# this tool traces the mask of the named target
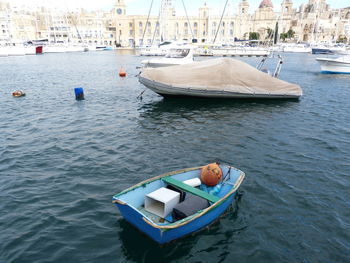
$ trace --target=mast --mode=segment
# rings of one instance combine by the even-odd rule
[[[219,32],[222,21],[226,8],[228,1],[229,0],[226,0],[224,8],[219,22],[218,28],[215,35],[213,43],[215,43],[218,33]]]

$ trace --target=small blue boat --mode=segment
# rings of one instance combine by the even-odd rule
[[[229,206],[233,201],[235,195],[245,176],[245,173],[231,166],[219,164],[223,175],[220,183],[213,187],[209,187],[201,183],[200,179],[201,171],[204,166],[184,169],[157,176],[137,184],[113,196],[112,202],[115,203],[124,218],[130,223],[155,241],[161,244],[167,243],[197,231],[208,225],[217,219]],[[187,213],[191,209],[195,211]],[[197,182],[196,186],[192,182]],[[203,208],[203,203],[207,204]]]

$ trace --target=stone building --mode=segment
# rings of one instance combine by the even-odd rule
[[[158,43],[167,40],[194,40],[200,43],[213,43],[230,44],[237,40],[249,39],[251,33],[257,33],[261,41],[271,40],[273,34],[280,34],[290,31],[294,32],[293,37],[285,41],[294,42],[334,42],[340,40],[350,43],[350,8],[333,9],[323,0],[308,0],[298,8],[294,7],[292,0],[281,0],[281,7],[279,12],[275,12],[271,0],[262,0],[257,10],[251,10],[249,0],[240,0],[236,8],[227,10],[223,16],[214,13],[213,9],[205,4],[199,8],[197,14],[188,17],[178,15],[172,4],[172,0],[163,0],[159,15],[148,17],[145,9],[145,15],[127,15],[127,6],[124,0],[115,0],[115,4],[110,11],[87,11],[83,9],[68,12],[51,8],[33,8],[15,7],[0,0],[0,44],[7,42],[18,42],[36,39],[46,39],[53,43],[84,43],[98,45],[114,45],[126,47],[133,47]]]
[[[308,0],[307,4],[303,4],[298,8],[294,8],[292,0],[281,0],[281,12],[274,12],[273,5],[271,0],[262,0],[257,10],[252,14],[249,13],[249,0],[241,0],[238,5],[238,11],[236,15],[230,16],[224,15],[220,24],[221,15],[213,15],[212,10],[206,4],[199,8],[198,15],[189,17],[177,16],[174,9],[171,4],[171,0],[163,1],[163,15],[156,17],[152,16],[148,18],[146,15],[127,15],[125,0],[117,0],[113,11],[115,18],[116,37],[116,42],[123,46],[139,46],[143,44],[159,43],[163,40],[195,39],[199,42],[212,42],[215,40],[220,43],[231,43],[236,39],[248,39],[250,32],[258,32],[261,40],[265,40],[271,37],[270,32],[285,33],[290,30],[295,32],[294,37],[288,41],[311,42],[334,42],[340,39],[344,39],[349,42],[350,34],[349,8],[337,9],[331,9],[325,0]]]

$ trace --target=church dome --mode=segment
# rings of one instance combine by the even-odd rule
[[[273,4],[272,4],[271,0],[264,0],[260,3],[259,8],[269,7],[273,8]]]

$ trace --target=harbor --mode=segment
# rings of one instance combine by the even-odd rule
[[[350,262],[349,206],[350,142],[350,9],[344,1],[322,0],[287,0],[191,1],[159,0],[141,1],[107,0],[98,2],[89,0],[49,1],[0,0],[0,188],[0,262],[316,262]]]
[[[298,101],[280,100],[244,101],[236,100],[165,98],[147,89],[138,81],[139,67],[144,58],[131,51],[118,51],[81,52],[0,58],[1,143],[0,148],[1,229],[0,262],[82,262],[138,262],[169,261],[204,262],[210,257],[212,262],[226,262],[234,260],[246,262],[290,262],[297,261],[322,262],[326,261],[345,262],[349,259],[348,207],[350,131],[348,110],[350,106],[349,74],[322,74],[313,54],[283,53],[284,62],[279,78],[302,87],[303,95]],[[197,233],[161,247],[126,221],[111,202],[112,196],[144,180],[175,170],[207,164],[215,161],[232,164],[246,174],[246,178],[239,189],[233,205],[211,225]],[[240,57],[244,61],[255,68],[262,59],[258,57]],[[85,100],[76,100],[74,90],[77,86],[84,89]],[[27,96],[16,98],[12,96],[12,91],[22,89]],[[126,77],[119,77],[121,67],[126,71]],[[198,57],[194,60],[212,59]]]

